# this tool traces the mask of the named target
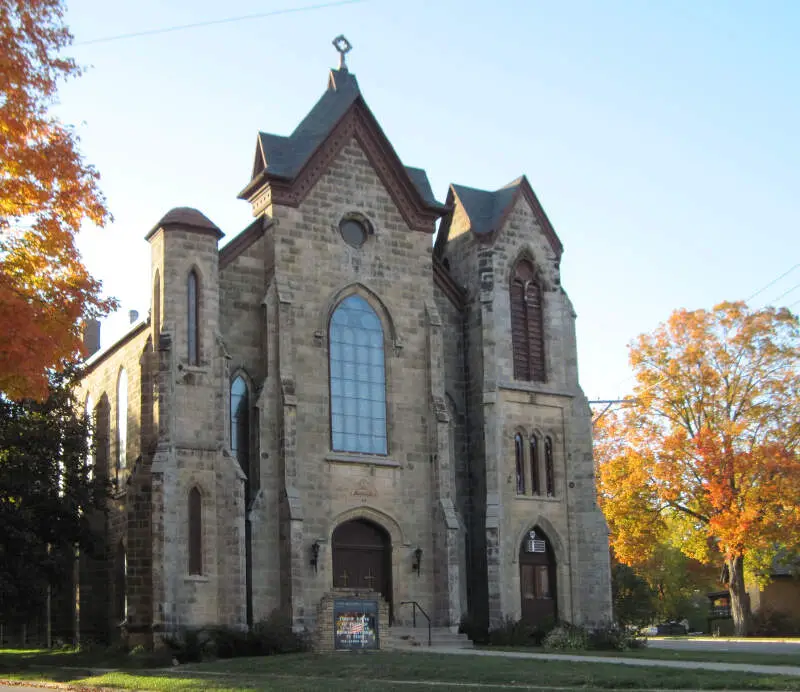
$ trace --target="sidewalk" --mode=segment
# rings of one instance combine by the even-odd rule
[[[736,672],[778,675],[796,676],[800,677],[800,666],[787,666],[691,661],[670,661],[666,660],[613,657],[608,657],[542,653],[531,653],[507,651],[494,651],[483,649],[466,649],[438,647],[432,653],[454,655],[502,657],[522,659],[544,659],[573,662],[588,663],[604,663],[650,667],[658,667],[713,670],[723,672]],[[419,647],[413,651],[425,653],[426,647]]]

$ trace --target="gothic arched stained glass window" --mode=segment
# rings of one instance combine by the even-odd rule
[[[188,502],[188,524],[189,528],[188,545],[188,570],[190,575],[202,575],[203,571],[202,548],[202,497],[198,487],[194,487],[189,491]]]
[[[529,445],[532,494],[537,495],[541,494],[539,454],[539,450],[538,439],[534,433],[530,438]]]
[[[187,327],[188,359],[189,365],[199,365],[199,318],[198,289],[199,283],[197,273],[194,269],[188,274],[187,285]]]
[[[515,448],[515,462],[516,484],[516,491],[518,495],[524,495],[525,493],[524,455],[524,449],[523,438],[521,434],[517,433],[514,440]]]
[[[555,495],[555,479],[553,455],[553,445],[552,440],[549,436],[545,438],[544,446],[545,452],[545,468],[546,490],[547,496],[551,497]]]
[[[386,417],[386,384],[383,328],[379,317],[367,301],[359,295],[350,295],[339,303],[331,318],[329,330],[330,356],[331,434],[332,450],[337,451],[387,455],[388,451]]]

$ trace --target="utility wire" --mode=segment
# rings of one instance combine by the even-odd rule
[[[795,290],[800,287],[800,283],[798,283],[769,302],[770,305],[775,304],[779,300]]]
[[[800,266],[800,263],[798,263],[763,287],[747,298],[745,302],[748,302],[775,284],[783,278],[791,273]]]
[[[153,35],[168,33],[191,29],[236,22],[316,10],[365,2],[368,0],[338,0],[336,1],[298,7],[281,9],[267,12],[226,18],[195,23],[148,30],[94,39],[73,43],[72,46],[83,46]]]

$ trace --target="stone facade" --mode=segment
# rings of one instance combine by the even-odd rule
[[[404,167],[364,102],[354,76],[344,69],[331,71],[327,92],[290,137],[259,134],[252,179],[240,196],[252,204],[255,221],[220,249],[221,231],[197,210],[174,209],[151,230],[150,315],[117,343],[90,358],[83,386],[94,413],[97,473],[111,478],[116,492],[104,526],[108,546],[106,563],[82,566],[82,594],[94,594],[82,612],[81,626],[113,638],[122,620],[128,635],[149,643],[154,634],[210,624],[244,627],[280,608],[298,628],[315,628],[321,602],[347,590],[348,575],[382,579],[380,591],[397,623],[410,617],[401,603],[417,601],[439,626],[456,627],[464,614],[487,626],[524,615],[519,551],[534,528],[547,542],[557,616],[575,623],[602,623],[611,617],[607,530],[595,500],[589,407],[578,383],[573,309],[559,281],[561,245],[524,177],[495,194],[452,185],[445,205],[436,202],[423,170]],[[359,411],[372,405],[372,441],[385,434],[381,453],[334,441],[333,364],[340,348],[358,361],[351,386],[364,393],[358,342],[350,351],[331,342],[331,316],[354,295],[382,331],[383,362],[371,364],[385,391],[351,395]],[[521,257],[535,265],[543,291],[543,326],[546,378],[541,382],[515,380],[509,286],[514,265]],[[517,493],[515,434],[545,436],[552,446],[553,494]],[[337,547],[334,531],[350,521],[380,527],[385,545]],[[118,381],[123,368],[127,377],[127,464],[119,464]],[[350,218],[364,234],[360,242],[348,242],[341,223]],[[201,493],[201,518],[190,518],[188,496],[194,487]],[[360,420],[346,415],[342,435],[366,434]],[[349,551],[353,565],[336,557],[336,550]],[[231,398],[235,379],[245,395]]]

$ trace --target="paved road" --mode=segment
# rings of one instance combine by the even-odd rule
[[[738,640],[707,638],[665,639],[649,638],[647,648],[718,652],[764,653],[777,654],[795,654],[797,658],[795,662],[800,666],[800,639],[788,640],[760,640],[756,639]]]
[[[571,655],[567,654],[535,653],[452,648],[437,647],[434,653],[457,655],[490,656],[524,659],[545,659],[586,663],[607,663],[634,666],[714,670],[724,672],[738,672],[764,674],[777,674],[800,677],[800,665],[793,666],[789,665],[783,666],[750,664],[683,661],[673,661],[653,659],[643,659]]]

